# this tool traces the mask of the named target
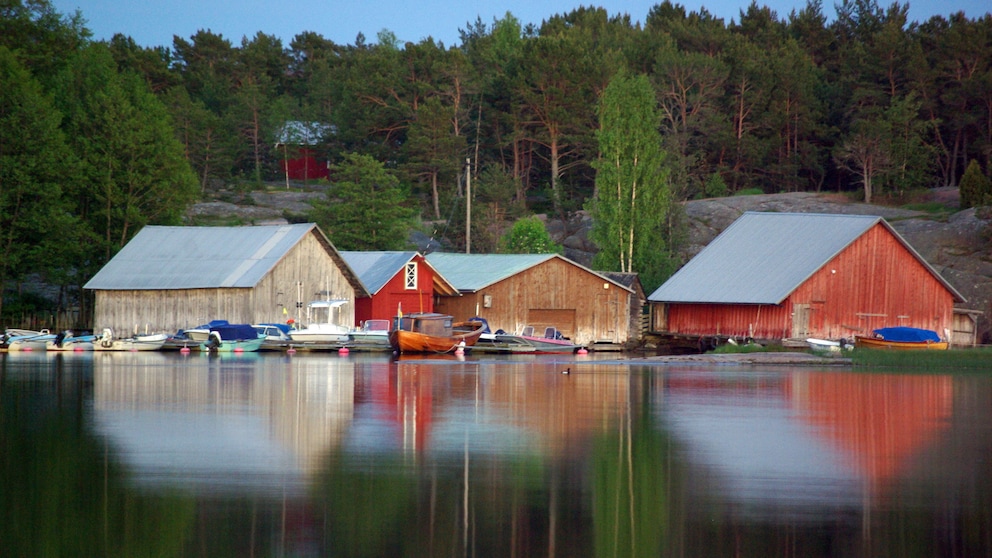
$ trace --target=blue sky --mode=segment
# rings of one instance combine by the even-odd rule
[[[635,21],[643,22],[650,8],[660,2],[656,0],[607,0],[584,4],[579,0],[507,0],[500,2],[473,0],[423,0],[418,3],[384,0],[361,2],[314,0],[277,1],[261,0],[52,0],[52,5],[64,15],[80,10],[96,40],[109,39],[117,32],[130,36],[142,46],[172,46],[174,34],[187,39],[201,29],[208,29],[239,45],[243,36],[252,37],[259,31],[279,37],[287,47],[294,36],[304,31],[313,31],[338,44],[353,44],[359,32],[365,35],[367,42],[374,43],[379,30],[391,30],[403,42],[417,42],[429,36],[450,46],[459,44],[459,29],[480,18],[488,25],[509,11],[524,24],[533,23],[537,25],[550,16],[568,12],[582,5],[603,6],[611,15],[626,13]],[[989,12],[987,0],[918,0],[910,3],[910,20],[923,21],[934,15],[946,15],[963,10],[968,18],[978,18]],[[690,0],[678,2],[691,12],[702,7],[728,22],[739,19],[739,13],[749,5],[750,0]],[[757,4],[771,7],[782,20],[794,9],[799,10],[805,5],[805,0],[766,0]],[[823,0],[823,10],[828,19],[833,19],[835,2]],[[889,0],[879,0],[879,6],[889,6]]]

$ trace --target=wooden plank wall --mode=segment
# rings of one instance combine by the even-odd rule
[[[438,297],[435,303],[435,311],[450,314],[457,320],[464,320],[477,315],[487,319],[491,328],[516,333],[528,325],[539,326],[528,322],[532,312],[537,316],[556,315],[561,316],[574,315],[573,324],[544,324],[559,328],[563,334],[579,344],[607,341],[613,343],[624,343],[629,339],[630,317],[630,292],[564,260],[554,258],[475,293],[465,293],[459,297]],[[487,295],[492,306],[486,307]]]
[[[656,304],[654,326],[667,328],[659,331],[689,335],[721,335],[775,339],[787,338],[796,335],[836,339],[867,333],[874,329],[891,326],[910,326],[934,330],[943,336],[952,328],[953,294],[882,225],[876,225],[810,277],[779,305],[668,304],[666,315],[663,305]],[[793,318],[796,310],[808,308],[808,329],[797,333]]]
[[[314,234],[306,235],[254,288],[226,288],[132,291],[96,291],[94,329],[97,333],[108,327],[120,335],[146,331],[170,333],[218,319],[225,319],[233,323],[285,322],[290,318],[300,321],[305,319],[306,305],[309,301],[327,298],[323,291],[330,291],[330,298],[348,299],[350,303],[341,307],[334,317],[336,322],[350,327],[354,322],[354,289]]]

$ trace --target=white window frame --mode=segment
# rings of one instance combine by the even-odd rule
[[[405,267],[405,290],[416,290],[418,287],[418,272],[417,262],[408,262]]]

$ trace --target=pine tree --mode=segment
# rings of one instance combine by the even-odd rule
[[[992,182],[983,174],[977,161],[971,160],[961,180],[959,188],[960,205],[961,209],[966,209],[986,205],[992,202]]]

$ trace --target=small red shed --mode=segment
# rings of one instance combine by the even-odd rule
[[[657,333],[705,337],[710,336],[777,340],[806,338],[849,339],[881,327],[906,326],[930,329],[949,339],[953,326],[954,304],[965,299],[880,216],[746,212],[681,269],[648,297],[652,312],[652,330]]]
[[[356,298],[355,318],[356,326],[369,319],[392,319],[400,310],[405,313],[434,311],[434,295],[459,296],[459,292],[421,255],[415,251],[340,251],[341,256],[372,296]]]

